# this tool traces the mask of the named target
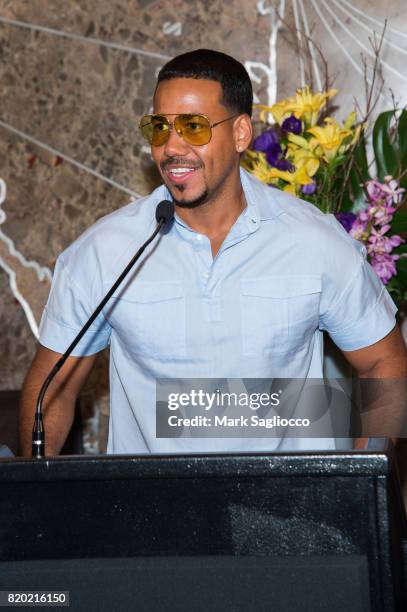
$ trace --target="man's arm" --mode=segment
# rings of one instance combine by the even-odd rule
[[[45,439],[45,455],[55,455],[59,453],[64,443],[72,425],[77,397],[96,359],[97,354],[83,357],[69,357],[50,385],[46,393],[43,404]],[[21,453],[26,457],[31,457],[32,431],[37,397],[45,379],[55,364],[62,355],[40,345],[24,382],[21,395],[19,421]]]
[[[356,370],[359,378],[362,395],[362,405],[361,418],[363,435],[395,437],[399,435],[406,435],[407,369],[407,351],[400,329],[396,326],[387,336],[372,345],[362,349],[351,351],[342,351],[346,358]]]

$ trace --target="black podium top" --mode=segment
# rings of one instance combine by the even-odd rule
[[[393,459],[392,444],[382,439],[371,439],[366,450],[341,452],[331,451],[314,453],[308,452],[282,454],[272,453],[207,454],[181,455],[136,455],[64,456],[41,459],[5,458],[0,459],[0,482],[55,481],[122,479],[163,478],[245,477],[325,476],[388,475]]]

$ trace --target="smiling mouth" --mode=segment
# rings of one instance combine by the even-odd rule
[[[186,182],[199,168],[187,167],[170,167],[166,169],[165,168],[165,172],[168,177],[170,181],[176,184]]]

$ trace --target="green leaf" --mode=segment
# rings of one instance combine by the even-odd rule
[[[391,124],[396,112],[393,110],[381,113],[375,123],[373,130],[373,145],[378,177],[380,181],[383,181],[386,175],[390,175],[395,176],[398,168],[397,151],[394,145],[391,141],[390,133]]]
[[[403,109],[399,118],[398,123],[397,129],[399,150],[400,168],[402,172],[407,169],[407,110]]]
[[[346,190],[343,195],[340,210],[344,212],[351,212],[354,204],[349,194],[349,190]]]
[[[333,172],[334,170],[338,171],[338,168],[344,163],[346,159],[346,155],[338,155],[331,161],[330,162],[328,166],[328,170],[329,172]]]
[[[398,282],[399,287],[402,293],[404,293],[407,289],[407,259],[401,259],[396,262],[397,271],[397,275],[396,278]]]
[[[351,156],[351,168],[348,173],[348,166],[344,169],[340,168],[336,171],[336,176],[335,181],[332,187],[332,192],[337,193],[339,198],[339,194],[344,193],[341,197],[340,210],[356,212],[366,206],[365,195],[362,184],[370,179],[366,152],[366,144],[363,134],[352,152],[345,156],[341,156],[344,162]],[[346,183],[344,188],[345,176],[345,171],[347,175]]]
[[[407,253],[407,244],[403,244],[397,247],[392,250],[392,254],[395,254],[400,255],[406,253]]]
[[[405,232],[407,232],[407,212],[403,211],[397,211],[394,216],[393,219],[391,226],[391,230],[393,234],[399,234]]]
[[[396,262],[398,274],[400,271],[401,273],[406,275],[406,279],[407,277],[407,260],[406,258],[402,258],[404,259],[401,259]]]
[[[353,151],[354,160],[354,164],[356,165],[357,172],[361,182],[367,182],[370,178],[368,164],[366,150],[366,141],[364,135],[362,135],[359,140]]]
[[[386,286],[387,290],[392,294],[394,300],[396,295],[399,299],[401,297],[402,291],[400,285],[399,279],[397,277],[392,277]]]
[[[357,171],[355,167],[352,167],[349,174],[350,192],[350,197],[353,203],[350,210],[355,213],[362,209],[366,207],[366,200],[365,193],[361,184],[361,180]]]

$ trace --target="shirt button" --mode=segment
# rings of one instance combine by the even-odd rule
[[[197,234],[196,238],[199,242],[202,238],[202,235],[201,234]]]
[[[257,223],[256,219],[251,219],[252,223],[255,224]]]
[[[206,279],[209,277],[209,273],[205,273],[204,276]]]

